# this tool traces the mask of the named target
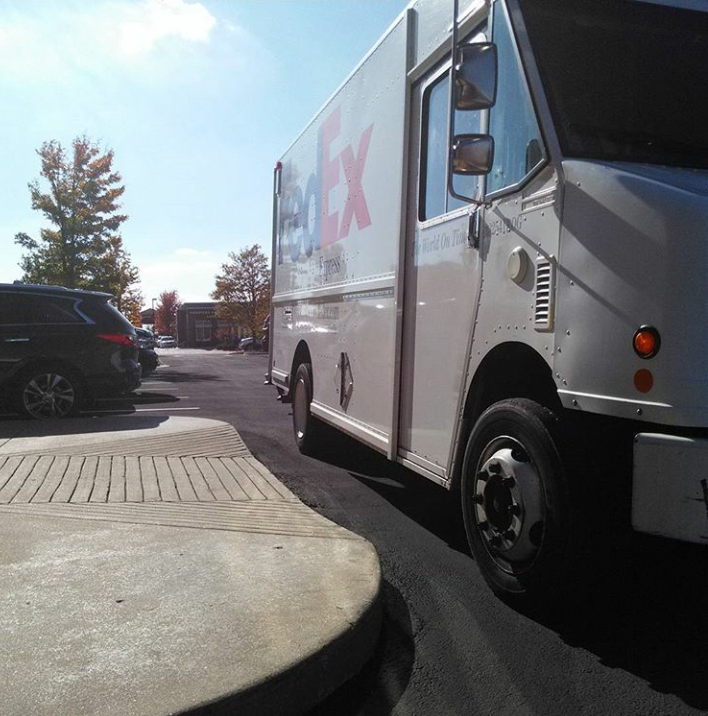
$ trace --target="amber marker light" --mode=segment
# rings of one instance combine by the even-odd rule
[[[658,353],[661,343],[659,332],[654,327],[648,326],[642,326],[635,332],[633,340],[633,347],[638,356],[643,359],[648,359],[652,358]]]
[[[639,369],[634,376],[634,383],[636,390],[642,393],[647,393],[652,390],[654,383],[654,379],[652,373],[646,369]]]

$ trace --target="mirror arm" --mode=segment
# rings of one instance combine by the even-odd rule
[[[455,88],[456,58],[458,51],[457,43],[458,41],[458,29],[457,24],[459,5],[457,0],[453,0],[452,34],[451,41],[451,59],[450,74],[448,88],[449,101],[448,112],[448,146],[449,146],[446,170],[447,171],[448,189],[451,195],[458,199],[462,199],[462,197],[457,196],[453,189],[452,150],[452,143],[455,136],[455,113],[456,109],[455,104]]]
[[[448,173],[448,191],[450,195],[457,199],[473,205],[474,207],[481,208],[490,208],[492,203],[483,198],[471,197],[457,193],[454,188],[454,174],[451,172]]]

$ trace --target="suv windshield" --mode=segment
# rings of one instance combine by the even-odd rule
[[[519,0],[564,155],[571,157],[658,164],[707,169],[708,162],[708,13],[689,10],[682,6],[632,0],[591,0],[569,2],[565,0]]]

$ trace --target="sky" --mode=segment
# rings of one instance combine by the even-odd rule
[[[270,257],[273,167],[277,160],[407,5],[403,0],[111,0],[1,0],[0,5],[0,87],[3,115],[0,125],[0,283],[22,278],[19,263],[23,250],[13,242],[20,231],[38,239],[41,228],[51,228],[42,215],[31,208],[28,182],[41,178],[38,151],[44,141],[57,140],[67,149],[76,136],[86,136],[105,150],[114,150],[113,168],[121,174],[125,188],[120,211],[130,217],[121,227],[124,246],[140,273],[145,308],[164,291],[176,290],[182,302],[209,301],[214,282],[229,254],[258,243]]]

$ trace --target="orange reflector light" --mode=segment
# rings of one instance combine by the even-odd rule
[[[654,381],[652,373],[646,369],[639,369],[634,376],[634,385],[637,390],[642,393],[648,393],[653,387]]]
[[[654,357],[658,352],[661,344],[659,333],[655,328],[648,326],[642,326],[635,332],[633,340],[633,346],[635,351],[640,358],[647,359]]]

